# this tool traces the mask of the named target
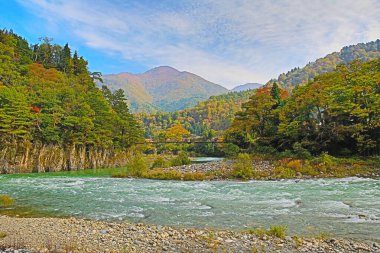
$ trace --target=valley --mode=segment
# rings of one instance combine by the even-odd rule
[[[34,44],[12,30],[2,29],[0,33],[0,252],[269,252],[379,252],[380,197],[380,39],[350,45],[280,75],[262,83],[251,80],[242,81],[245,71],[238,71],[232,66],[216,74],[214,66],[209,65],[197,68],[204,74],[217,80],[227,80],[232,74],[239,78],[227,88],[191,72],[170,66],[146,67],[142,71],[127,69],[108,74],[93,71],[93,64],[78,52],[81,47],[57,43],[46,36]],[[115,62],[110,68],[121,70]],[[198,54],[193,55],[202,63]]]

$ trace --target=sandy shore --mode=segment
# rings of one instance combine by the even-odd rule
[[[0,216],[0,252],[16,252],[20,253],[27,252],[380,252],[380,244],[373,242],[362,242],[344,239],[301,239],[287,236],[283,239],[265,235],[260,237],[252,233],[246,232],[227,231],[203,229],[188,229],[175,227],[125,223],[112,223],[71,218],[67,219],[57,218],[20,218]]]

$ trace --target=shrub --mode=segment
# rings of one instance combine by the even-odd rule
[[[168,162],[161,156],[160,156],[156,158],[153,163],[151,167],[152,168],[163,168],[168,167]]]
[[[269,230],[268,233],[270,235],[277,237],[281,239],[285,239],[285,238],[287,227],[285,226],[277,225],[279,226],[272,225]]]
[[[189,173],[185,173],[183,177],[183,180],[188,181],[204,181],[206,179],[206,175],[204,173],[200,172],[187,172]]]
[[[301,143],[295,142],[292,147],[293,149],[294,154],[299,158],[304,159],[310,159],[312,156],[308,150],[303,147]]]
[[[277,178],[285,179],[294,178],[296,177],[296,171],[295,171],[292,169],[280,166],[279,166],[275,168],[273,172],[274,172],[274,176]]]
[[[142,175],[142,177],[151,179],[164,180],[181,180],[182,176],[183,175],[179,172],[174,170],[169,170],[165,171],[160,169],[156,169],[148,171]]]
[[[322,153],[320,157],[316,159],[318,162],[322,163],[328,168],[330,168],[337,165],[336,160],[336,158],[330,155],[327,154],[329,153]]]
[[[5,238],[7,235],[8,234],[4,232],[0,232],[0,239]]]
[[[148,167],[147,162],[142,155],[138,153],[139,154],[135,154],[132,158],[127,164],[127,169],[128,167],[127,173],[129,176],[140,177],[148,170]]]
[[[187,165],[191,163],[191,161],[188,156],[185,152],[181,152],[177,155],[179,156],[174,157],[171,161],[171,166],[176,166]]]
[[[291,160],[293,161],[289,161],[286,165],[286,167],[296,170],[298,170],[302,168],[302,161],[300,160]]]
[[[230,157],[231,158],[235,157],[239,154],[240,150],[239,146],[236,145],[231,143],[225,143],[223,147],[223,151],[226,157]]]
[[[0,195],[0,207],[4,207],[3,208],[11,206],[14,202],[14,201],[10,196],[6,195]]]
[[[240,153],[242,154],[239,154],[233,166],[233,170],[232,175],[237,178],[244,179],[248,179],[252,178],[254,173],[253,172],[252,160],[249,154],[244,153]]]
[[[254,149],[255,152],[263,154],[278,155],[278,152],[276,148],[275,150],[275,148],[271,146],[267,146],[257,145]]]

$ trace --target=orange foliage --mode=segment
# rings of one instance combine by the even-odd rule
[[[187,130],[181,125],[179,124],[177,124],[171,127],[166,130],[165,135],[166,139],[173,140],[178,140],[176,141],[183,140],[181,139],[190,135],[190,132]]]
[[[302,161],[300,160],[293,160],[289,162],[288,162],[286,166],[289,168],[294,169],[298,169],[302,168]]]
[[[60,72],[53,68],[47,69],[43,67],[43,65],[35,63],[28,65],[30,75],[47,81],[58,82],[61,80],[62,76],[61,76]]]
[[[256,95],[258,96],[265,95],[271,95],[271,86],[264,86],[260,88],[259,87],[256,91]],[[289,92],[286,90],[279,88],[280,90],[280,95],[281,99],[285,99],[289,97]]]
[[[41,108],[40,108],[36,106],[31,106],[31,112],[38,113],[41,111]]]

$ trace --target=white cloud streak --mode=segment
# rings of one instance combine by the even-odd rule
[[[299,0],[200,0],[124,1],[86,0],[82,1],[72,0],[60,1],[36,0],[20,1],[23,5],[51,22],[56,22],[58,26],[65,23],[65,29],[70,29],[89,47],[106,52],[114,53],[129,61],[135,61],[148,67],[160,65],[168,65],[195,73],[211,81],[230,87],[247,82],[265,82],[280,73],[296,66],[301,66],[326,54],[338,50],[343,46],[378,39],[380,35],[380,0],[315,0],[311,1]]]

